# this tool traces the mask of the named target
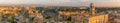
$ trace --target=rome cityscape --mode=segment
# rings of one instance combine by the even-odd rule
[[[15,0],[7,0],[9,1],[0,0],[0,23],[120,23],[120,0],[55,0],[56,1],[52,0],[54,1],[50,0],[17,0],[19,1]],[[69,3],[62,6],[61,5],[63,4],[59,4],[59,2],[66,3],[66,2]],[[99,3],[105,3],[103,4],[108,3],[109,3],[109,5],[105,4],[107,5],[100,6],[101,4]],[[78,2],[78,3],[77,5],[77,3],[72,3],[74,1],[74,2]],[[44,4],[39,5],[37,4],[42,3]],[[85,4],[87,3],[85,2],[91,2],[89,3]],[[74,4],[77,6],[72,5]],[[78,5],[79,3],[80,3],[80,5]],[[41,1],[43,2],[38,2]],[[51,3],[52,1],[52,5]],[[49,4],[51,5],[48,5]],[[41,6],[42,5],[44,6]]]

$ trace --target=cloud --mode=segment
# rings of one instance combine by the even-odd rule
[[[80,2],[89,2],[91,0],[80,0]]]
[[[4,4],[6,5],[10,4],[8,5],[13,4],[17,4],[15,5],[24,4],[37,4],[42,5],[40,4],[45,5],[66,5],[67,7],[67,5],[71,6],[75,5],[73,6],[78,6],[79,5],[80,6],[89,5],[91,1],[92,0],[0,0],[0,4]],[[95,5],[103,4],[104,3],[108,4],[107,3],[111,5],[113,5],[109,3],[116,3],[116,4],[120,3],[120,0],[95,0],[95,3],[98,3]]]
[[[95,0],[95,2],[120,2],[120,0]]]
[[[70,2],[74,2],[70,0],[40,0],[41,3],[45,2],[46,3],[61,3]]]

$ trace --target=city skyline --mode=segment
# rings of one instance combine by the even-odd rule
[[[46,5],[51,6],[51,5],[54,6],[89,6],[91,2],[91,0],[0,0],[0,5],[44,5],[48,6]],[[94,1],[97,7],[120,7],[120,0],[96,0]]]

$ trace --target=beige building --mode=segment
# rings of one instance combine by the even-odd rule
[[[96,14],[98,15],[91,16],[79,15],[75,15],[71,16],[71,18],[72,22],[77,23],[107,23],[108,21],[108,14]]]
[[[84,14],[86,15],[82,14],[82,16],[78,16],[72,17],[72,19],[71,20],[75,23],[107,23],[108,21],[108,14],[96,13],[95,5],[93,1],[95,0],[93,0],[91,4],[90,3],[91,12],[89,14],[91,15],[88,15]]]
[[[88,23],[107,23],[108,21],[108,15],[106,14],[100,14],[102,15],[92,16],[87,19],[89,20]]]

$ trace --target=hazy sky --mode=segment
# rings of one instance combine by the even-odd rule
[[[0,5],[14,5],[27,4],[25,5],[30,4],[45,5],[49,5],[62,6],[89,6],[91,0],[0,0]],[[95,2],[96,6],[101,7],[101,6],[104,7],[102,6],[106,7],[110,6],[111,8],[111,6],[116,7],[120,7],[120,0],[95,0]]]

